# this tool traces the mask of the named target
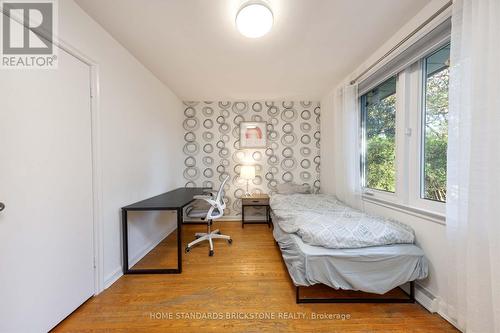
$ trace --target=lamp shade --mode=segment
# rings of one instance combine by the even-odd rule
[[[240,177],[244,179],[251,179],[255,178],[255,166],[251,165],[245,165],[241,167],[240,172]]]

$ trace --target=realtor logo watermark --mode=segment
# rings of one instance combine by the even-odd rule
[[[57,26],[57,8],[55,0],[30,0],[26,1],[2,0],[0,4],[3,13],[2,17],[1,32],[1,62],[0,67],[3,69],[51,69],[57,67],[57,47],[53,47],[53,39]]]

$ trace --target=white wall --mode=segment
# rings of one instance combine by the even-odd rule
[[[409,33],[417,27],[446,3],[446,0],[433,0],[389,40],[375,52],[371,55],[340,84],[325,95],[321,101],[322,111],[321,129],[322,137],[321,154],[322,158],[321,175],[321,185],[324,192],[335,193],[340,189],[335,187],[342,175],[335,172],[337,164],[341,158],[334,147],[338,144],[336,122],[335,122],[337,106],[340,101],[338,91],[340,87],[346,84],[379,58]],[[445,253],[443,247],[446,243],[445,226],[437,223],[374,204],[365,202],[364,209],[368,212],[393,218],[409,225],[414,228],[418,243],[424,251],[430,263],[429,278],[418,283],[427,291],[438,298],[432,305],[434,310],[439,311],[438,303],[443,292],[447,277]]]
[[[181,101],[162,83],[81,9],[72,1],[59,1],[59,36],[61,40],[99,64],[99,76],[100,94],[99,101],[102,171],[102,206],[104,249],[104,280],[107,285],[121,275],[121,240],[120,207],[182,185],[181,175],[182,119],[182,110]],[[167,232],[173,229],[176,216],[172,214],[138,213],[132,215],[130,227],[130,258],[136,257],[140,251],[149,247]],[[165,218],[170,220],[165,224]]]

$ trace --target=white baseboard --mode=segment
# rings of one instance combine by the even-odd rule
[[[215,221],[215,222],[219,221],[230,222],[241,222],[241,216],[223,216]],[[203,220],[199,219],[192,219],[185,217],[183,222],[187,222],[187,225],[190,222],[204,222]]]
[[[458,325],[455,320],[451,319],[447,314],[442,311],[438,311],[437,313],[443,318],[451,324],[456,328],[462,332],[464,332]]]
[[[108,288],[118,280],[123,274],[122,267],[120,266],[114,270],[114,272],[107,276],[104,280],[104,289],[106,289]]]
[[[439,307],[438,304],[438,299],[426,288],[417,283],[415,283],[415,297],[416,301],[429,311],[429,312],[434,313],[438,312]]]
[[[218,220],[218,221],[233,222],[241,222],[241,215],[239,216],[224,216],[219,219]]]
[[[224,216],[218,219],[217,220],[217,221],[221,221],[228,222],[228,221],[233,222],[241,222],[241,215],[236,215],[238,216]],[[255,215],[256,216],[246,215],[245,220],[251,222],[253,218],[254,219],[257,220],[261,220],[266,217],[265,216],[261,216]],[[190,219],[186,217],[185,219],[184,217],[184,222],[199,222],[202,220],[196,219]]]
[[[442,300],[441,299],[438,303],[439,305],[439,309],[437,313],[446,320],[450,323],[456,328],[461,331],[464,332],[464,331],[452,317],[454,316],[449,314],[455,314],[455,310],[454,308],[449,306],[450,305]]]
[[[459,330],[462,330],[457,324],[455,320],[448,316],[448,304],[444,302],[441,298],[436,296],[426,288],[416,283],[415,286],[415,297],[416,301],[430,312],[432,313],[436,313],[455,327]]]
[[[138,262],[148,253],[158,245],[162,240],[178,228],[176,224],[172,224],[167,230],[148,244],[144,245],[140,250],[129,262],[129,267],[134,266]],[[123,275],[122,267],[120,266],[104,279],[104,289],[107,289]]]

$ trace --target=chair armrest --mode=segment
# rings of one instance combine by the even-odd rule
[[[194,198],[194,199],[206,201],[211,206],[215,207],[219,207],[219,205],[214,199],[212,196],[202,195],[196,195],[192,197]]]
[[[210,199],[213,197],[209,195],[196,195],[192,197],[194,198],[193,199],[201,200]]]

